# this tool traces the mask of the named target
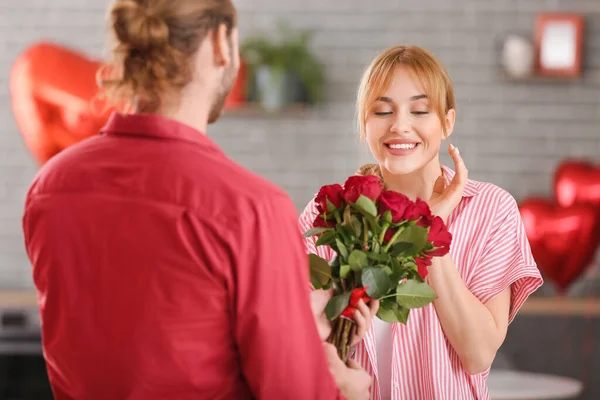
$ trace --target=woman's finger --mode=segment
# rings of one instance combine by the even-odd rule
[[[377,313],[379,309],[380,304],[380,300],[375,300],[375,299],[370,301],[369,307],[372,319],[373,318],[374,318]]]
[[[457,192],[461,194],[467,181],[468,177],[468,171],[457,147],[450,145],[449,148],[449,152],[452,158],[455,165],[455,175],[451,183],[448,191],[448,195],[451,195]]]
[[[360,311],[356,310],[354,315],[354,319],[356,324],[356,329],[351,339],[350,344],[353,345],[357,345],[362,339],[366,332],[367,328],[367,322],[365,318]]]

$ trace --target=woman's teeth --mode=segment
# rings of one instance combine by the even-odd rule
[[[388,147],[392,149],[412,149],[416,147],[418,145],[415,143],[408,143],[404,144],[388,144]]]

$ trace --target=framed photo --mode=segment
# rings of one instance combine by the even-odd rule
[[[536,67],[538,75],[545,76],[568,77],[576,77],[581,74],[582,64],[583,41],[584,29],[584,20],[582,15],[577,14],[555,13],[538,14],[536,18],[535,39]]]

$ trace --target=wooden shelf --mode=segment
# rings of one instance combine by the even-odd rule
[[[572,298],[550,297],[530,297],[525,303],[517,315],[535,315],[540,316],[544,315],[553,316],[600,316],[600,298]]]
[[[271,111],[264,108],[258,103],[247,103],[237,107],[225,108],[223,112],[223,117],[228,118],[232,117],[237,118],[275,118],[282,117],[303,118],[312,112],[313,108],[310,104],[296,104],[288,105],[278,110]]]
[[[35,291],[0,291],[0,308],[37,308],[37,297]]]
[[[508,82],[521,83],[564,83],[574,83],[582,81],[582,76],[572,77],[562,77],[558,76],[554,77],[550,76],[532,75],[521,77],[515,77],[510,75],[503,71],[502,70],[499,74],[501,80]]]

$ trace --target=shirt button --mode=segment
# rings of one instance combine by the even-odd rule
[[[397,389],[399,388],[399,383],[396,381],[394,381],[393,384],[394,388]]]

